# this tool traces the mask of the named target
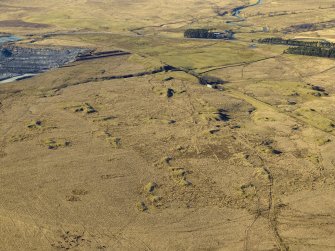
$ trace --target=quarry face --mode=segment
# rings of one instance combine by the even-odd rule
[[[78,56],[86,51],[85,49],[70,48],[55,48],[33,47],[22,47],[11,44],[4,44],[0,46],[0,80],[1,80],[26,74],[34,74],[43,72],[47,70],[60,67],[69,63],[75,61]]]

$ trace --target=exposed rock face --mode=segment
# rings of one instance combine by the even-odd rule
[[[55,48],[46,48],[36,47],[38,48],[21,47],[9,44],[5,44],[0,47],[0,80],[25,74],[38,73],[48,70],[48,69],[60,67],[68,63],[75,61],[78,56],[88,51],[86,49],[76,48],[67,49]]]

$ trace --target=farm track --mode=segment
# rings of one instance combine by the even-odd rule
[[[233,97],[243,100],[257,107],[263,107],[267,109],[284,115],[301,123],[305,125],[307,125],[313,128],[329,135],[330,136],[334,137],[335,136],[335,132],[330,132],[316,126],[311,123],[307,122],[305,122],[307,121],[299,118],[299,117],[289,113],[281,111],[276,108],[270,104],[269,104],[254,97],[252,97],[241,92],[234,90],[230,89],[226,94]]]

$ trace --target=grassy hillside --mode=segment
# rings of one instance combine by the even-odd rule
[[[30,0],[3,0],[0,4],[0,32],[18,35],[23,39],[16,45],[26,47],[45,46],[90,48],[97,51],[124,50],[131,54],[75,62],[65,67],[50,70],[30,79],[0,85],[0,222],[1,250],[334,250],[334,244],[335,146],[335,87],[333,82],[335,63],[333,59],[284,54],[288,46],[257,43],[258,38],[276,37],[333,41],[335,13],[333,1],[263,0],[261,4],[244,9],[238,17],[231,15],[232,9],[256,1],[134,0]],[[184,39],[183,31],[188,28],[229,29],[235,31],[235,40]],[[223,83],[216,86],[200,85],[198,77],[220,79]],[[176,67],[169,71],[156,71],[165,65]]]

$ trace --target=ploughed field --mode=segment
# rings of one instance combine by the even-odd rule
[[[319,41],[314,46],[334,41],[332,23],[335,18],[333,0],[308,1],[264,0],[255,6],[256,1],[123,1],[52,1],[3,0],[0,5],[0,32],[21,37],[19,42],[1,44],[0,75],[2,79],[29,73],[39,74],[31,78],[0,85],[0,250],[334,250],[335,246],[335,187],[335,89],[334,85],[335,63],[333,58],[290,54],[285,53],[294,41]],[[186,29],[231,30],[234,34],[234,40],[190,39],[182,37]],[[236,16],[233,11],[248,5]]]

